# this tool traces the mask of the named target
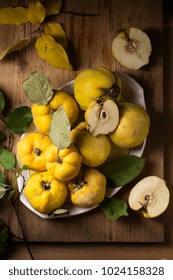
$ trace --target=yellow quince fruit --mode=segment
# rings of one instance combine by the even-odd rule
[[[52,118],[52,111],[49,105],[41,105],[33,104],[31,108],[31,110],[33,117],[33,121],[38,131],[40,132],[48,135],[49,134],[50,126]]]
[[[50,131],[50,126],[53,112],[58,110],[61,105],[63,105],[70,123],[72,125],[76,122],[79,112],[79,108],[75,100],[71,95],[66,92],[58,90],[55,90],[52,98],[47,105],[41,105],[33,104],[31,109],[33,117],[33,121],[37,129],[41,132],[48,135]]]
[[[17,156],[19,160],[22,165],[27,165],[30,169],[38,171],[45,171],[46,169],[45,150],[51,145],[51,141],[49,137],[49,136],[46,135],[38,132],[35,132],[27,134],[22,138],[21,138],[17,144]]]
[[[114,131],[109,134],[110,138],[111,139],[113,143],[122,148],[126,149],[135,147],[143,143],[149,132],[150,124],[150,119],[148,114],[146,110],[142,107],[136,104],[128,103],[122,103],[120,104],[119,105],[119,121],[118,125]]]
[[[72,180],[68,183],[68,187],[70,191],[71,200],[73,204],[78,206],[81,207],[90,207],[95,206],[101,203],[103,200],[105,196],[106,190],[106,179],[104,175],[94,168],[82,168],[78,176]]]
[[[66,183],[56,179],[56,178],[49,173],[50,172],[44,171],[46,172],[39,172],[35,174],[32,175],[28,180],[26,185],[24,189],[24,193],[26,198],[33,208],[39,212],[44,214],[48,214],[57,209],[61,207],[64,203],[68,194],[68,189]]]
[[[49,104],[50,108],[54,111],[58,110],[58,109],[62,104],[64,108],[66,112],[66,113],[71,125],[72,125],[76,122],[79,112],[79,108],[77,103],[73,97],[69,93],[62,91],[57,90],[56,92],[55,90],[53,97],[50,101]]]
[[[89,68],[85,70],[78,74],[74,81],[74,95],[77,102],[82,110],[86,110],[90,105],[91,103],[99,98],[104,96],[108,96],[116,100],[116,101],[119,100],[121,93],[121,81],[118,75],[113,73],[112,71],[103,67],[98,67],[94,69]]]
[[[53,176],[59,180],[63,181],[67,181],[70,180],[76,176],[80,170],[82,158],[78,151],[76,147],[72,144],[67,148],[58,150],[58,148],[53,144],[51,144],[48,148],[45,153],[46,164],[46,168]]]
[[[71,142],[74,143],[82,157],[82,163],[87,166],[90,167],[96,167],[100,165],[105,162],[109,155],[111,150],[111,144],[108,136],[104,135],[92,136],[88,130],[86,122],[80,122],[79,125],[70,132]]]

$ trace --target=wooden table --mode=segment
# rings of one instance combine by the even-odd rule
[[[134,77],[145,89],[146,106],[153,122],[144,155],[151,164],[146,166],[142,176],[152,175],[153,174],[164,177],[170,189],[173,182],[171,171],[172,145],[171,125],[172,115],[171,108],[173,103],[172,96],[172,66],[173,58],[171,53],[173,38],[173,20],[169,17],[162,19],[162,1],[137,0],[133,1],[111,1],[95,0],[89,5],[84,1],[75,0],[71,1],[65,0],[63,9],[86,14],[99,14],[94,16],[85,16],[61,13],[56,20],[63,23],[69,39],[70,57],[75,71],[65,71],[58,69],[54,69],[38,58],[33,50],[33,44],[21,52],[11,56],[3,61],[0,66],[1,75],[0,86],[5,93],[9,101],[9,108],[18,107],[24,104],[30,105],[21,88],[22,81],[27,77],[28,73],[37,70],[42,70],[49,76],[54,86],[57,87],[73,79],[77,73],[89,66],[101,65],[114,70],[121,70]],[[98,210],[84,216],[66,221],[59,222],[59,227],[53,222],[42,220],[28,210],[19,202],[18,209],[20,218],[23,223],[26,237],[30,241],[29,246],[34,259],[163,259],[172,259],[173,253],[173,218],[170,214],[173,208],[172,199],[166,212],[160,218],[152,220],[143,220],[136,214],[131,214],[129,220],[123,218],[113,223],[104,217],[102,213]],[[131,71],[117,64],[111,55],[110,48],[111,43],[118,30],[127,26],[135,26],[147,31],[151,38],[153,49],[150,65],[138,71]],[[27,23],[26,27],[0,26],[1,37],[5,38],[1,42],[1,50],[5,49],[15,41],[35,30],[34,26]],[[0,207],[1,215],[16,235],[23,237],[14,212],[7,202],[3,200],[3,206]],[[29,259],[30,255],[23,242],[12,242],[7,259]],[[14,4],[24,4],[28,1],[7,1],[0,6],[6,6]],[[125,191],[120,192],[119,197],[127,197],[130,188]],[[60,235],[55,237],[57,230]],[[164,81],[163,78],[163,65],[164,67]],[[7,32],[12,35],[7,37]]]

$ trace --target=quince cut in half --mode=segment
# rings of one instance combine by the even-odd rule
[[[88,124],[90,133],[94,136],[96,136],[100,134],[107,134],[113,131],[117,127],[119,120],[119,112],[118,107],[114,101],[110,99],[102,100],[97,99],[99,100],[93,102],[90,107],[86,110],[85,115],[85,120]]]
[[[112,53],[113,55],[117,60],[120,64],[130,69],[136,70],[149,63],[149,57],[151,53],[152,49],[151,43],[149,38],[147,34],[138,28],[130,27],[129,29],[121,31],[114,39],[112,43]]]
[[[128,203],[129,201],[129,206],[134,210],[140,210],[142,214],[143,214],[145,218],[153,218],[159,216],[165,211],[168,206],[170,197],[170,193],[168,189],[164,180],[156,176],[148,176],[143,179],[136,184],[131,190],[129,196]]]

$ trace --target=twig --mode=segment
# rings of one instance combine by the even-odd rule
[[[90,17],[95,16],[100,16],[100,14],[99,13],[87,14],[77,12],[69,11],[61,11],[60,14],[70,14],[78,16]]]
[[[33,261],[34,259],[34,258],[29,246],[28,242],[25,235],[21,220],[20,221],[19,215],[15,206],[15,204],[12,200],[11,198],[11,202],[17,217],[20,228],[22,233],[23,239],[24,242],[30,256]]]

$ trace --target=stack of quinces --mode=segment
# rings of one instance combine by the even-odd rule
[[[106,192],[106,178],[100,171],[99,167],[104,164],[110,155],[112,144],[123,149],[128,149],[140,145],[148,135],[150,123],[149,117],[145,109],[138,105],[125,101],[121,95],[121,81],[117,74],[103,67],[98,67],[94,69],[87,69],[78,74],[74,81],[74,95],[72,96],[62,90],[55,91],[53,96],[47,105],[43,105],[33,104],[31,109],[35,126],[37,131],[25,134],[19,141],[17,145],[17,155],[19,160],[22,165],[27,165],[30,170],[31,175],[24,188],[24,193],[28,201],[38,212],[48,214],[61,207],[64,203],[69,195],[72,203],[80,207],[91,207],[100,204],[104,199]],[[71,125],[70,138],[70,144],[67,148],[60,149],[52,143],[50,136],[50,127],[53,114],[63,105],[68,119]]]

